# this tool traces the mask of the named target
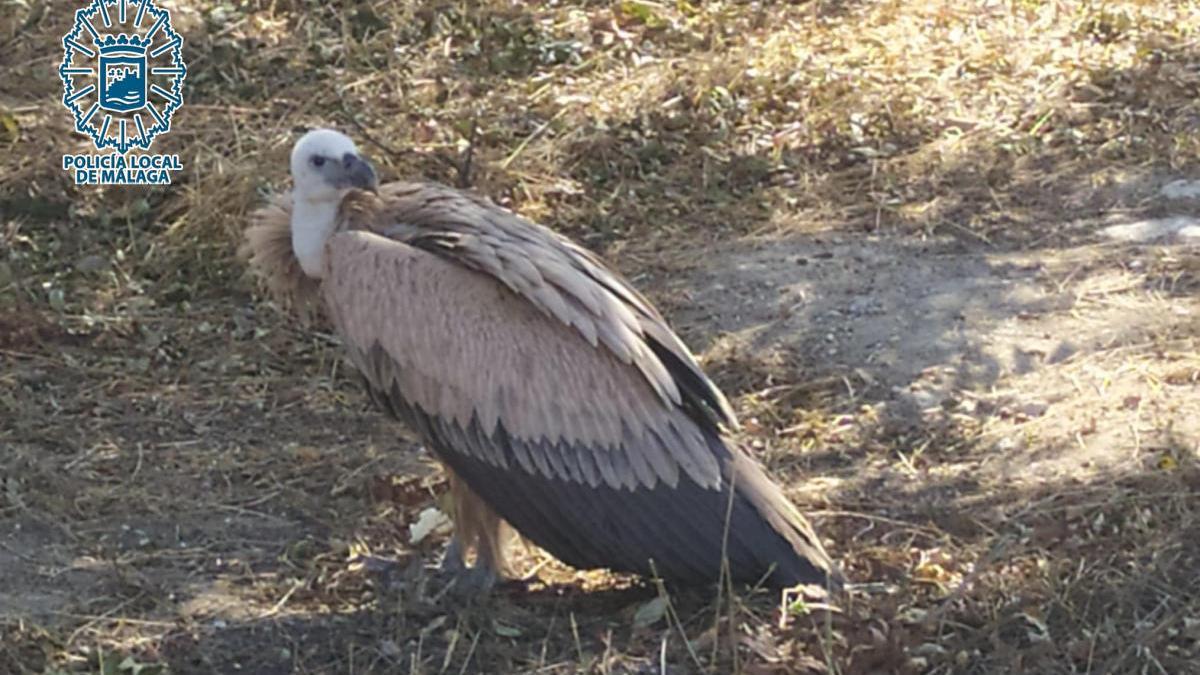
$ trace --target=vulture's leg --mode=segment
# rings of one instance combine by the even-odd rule
[[[465,556],[465,551],[461,539],[456,532],[451,538],[444,555],[440,568],[444,572],[456,574],[466,569]]]
[[[507,569],[504,555],[505,527],[503,522],[469,487],[447,468],[454,513],[455,530],[442,563],[442,570],[455,575],[455,584],[459,591],[465,594],[484,594],[491,590]],[[466,564],[466,555],[469,549],[475,549],[475,564],[469,568]]]

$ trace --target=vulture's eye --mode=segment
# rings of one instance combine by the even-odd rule
[[[311,163],[316,167],[321,167],[325,163],[326,159],[321,156],[315,156],[311,158]]]

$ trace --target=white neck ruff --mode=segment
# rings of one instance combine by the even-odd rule
[[[325,244],[335,229],[338,206],[337,201],[309,201],[293,198],[291,225],[292,244],[294,253],[305,273],[309,276],[317,279],[322,278]]]

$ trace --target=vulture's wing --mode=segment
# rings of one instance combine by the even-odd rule
[[[386,215],[381,233],[454,260],[493,277],[549,315],[575,328],[593,347],[600,343],[624,362],[635,364],[664,400],[681,406],[714,424],[737,429],[736,417],[723,394],[705,375],[687,349],[648,300],[589,251],[549,229],[519,217],[480,197],[435,184],[396,183],[383,187]]]
[[[436,193],[417,195],[424,211],[393,197],[381,203],[345,204],[346,230],[329,239],[323,288],[329,313],[378,400],[422,434],[435,452],[504,518],[526,536],[570,564],[651,573],[650,558],[662,576],[687,581],[716,580],[724,548],[735,578],[754,581],[776,568],[775,582],[823,581],[832,566],[810,527],[750,458],[725,444],[711,418],[727,412],[727,405],[649,304],[589,255],[563,241],[528,236],[520,229],[497,233],[485,223],[467,227],[475,202],[453,192],[439,210],[427,204]],[[706,397],[689,408],[684,397]]]

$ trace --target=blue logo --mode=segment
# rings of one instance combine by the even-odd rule
[[[182,88],[187,71],[182,56],[182,38],[172,27],[168,11],[155,6],[154,0],[92,0],[88,6],[76,11],[73,28],[63,37],[64,56],[59,71],[64,88],[63,103],[73,113],[76,131],[91,138],[96,149],[114,151],[103,155],[67,155],[63,157],[64,170],[74,170],[77,184],[153,184],[170,182],[169,170],[182,169],[177,155],[136,154],[132,150],[148,151],[156,136],[169,131],[172,117],[183,102]]]

